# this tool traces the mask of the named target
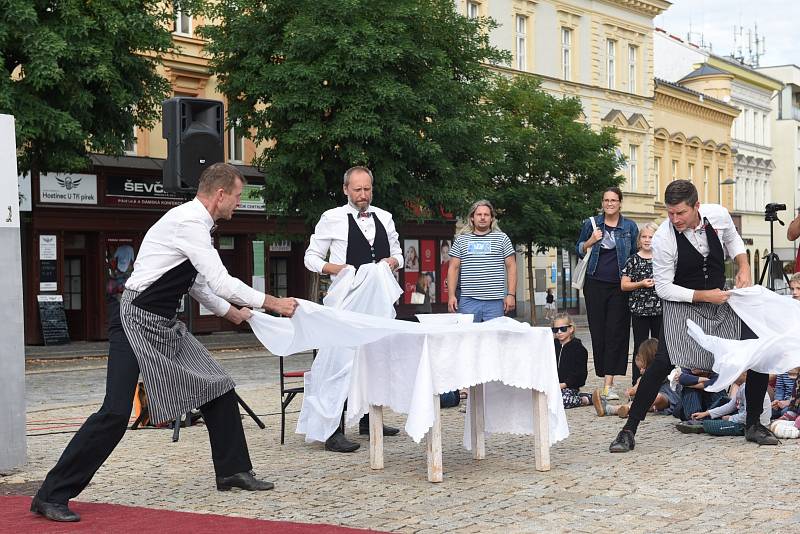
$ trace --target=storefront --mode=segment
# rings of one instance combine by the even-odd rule
[[[25,344],[43,344],[42,302],[57,300],[63,303],[63,319],[70,341],[107,339],[106,303],[120,294],[132,270],[139,247],[146,232],[166,210],[187,200],[164,191],[161,182],[163,160],[137,157],[112,158],[95,154],[93,172],[80,174],[48,174],[31,184],[31,214],[23,226],[23,266],[25,290]],[[306,237],[277,241],[267,236],[308,236],[311,230],[301,221],[266,217],[260,193],[263,177],[254,167],[239,166],[249,183],[242,195],[242,202],[232,220],[221,222],[213,238],[222,260],[230,273],[256,288],[278,296],[294,296],[318,300],[325,292],[326,280],[316,281],[303,265]],[[432,283],[418,285],[427,288],[432,312],[446,312],[447,294],[446,281],[447,255],[454,228],[452,223],[439,222],[431,224],[410,224],[399,227],[404,253],[418,255],[411,267],[398,273],[399,281],[406,291],[398,304],[398,317],[406,318],[426,310],[424,295],[413,295],[422,275]],[[246,330],[248,325],[236,326],[214,315],[191,299],[194,333]]]
[[[107,338],[106,308],[108,300],[122,293],[125,281],[132,271],[137,252],[147,230],[166,210],[187,200],[161,188],[162,160],[133,157],[112,158],[93,155],[94,172],[81,174],[48,174],[31,184],[32,209],[30,218],[24,229],[25,317],[25,344],[40,344],[44,342],[40,317],[40,296],[59,296],[62,301],[70,340],[98,340]],[[221,222],[213,239],[222,259],[231,274],[262,290],[268,290],[273,283],[277,294],[307,295],[307,278],[301,268],[304,244],[287,241],[277,244],[265,245],[265,237],[274,232],[277,225],[275,219],[265,217],[263,201],[258,193],[264,178],[253,167],[239,166],[249,181],[240,207],[232,220]],[[198,333],[243,329],[215,316],[193,301],[193,330]],[[292,235],[306,235],[306,226],[299,222],[281,224],[281,232]]]

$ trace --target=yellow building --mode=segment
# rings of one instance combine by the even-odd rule
[[[689,89],[678,84],[656,79],[654,97],[654,126],[653,179],[658,207],[663,210],[663,191],[667,184],[676,179],[690,179],[698,189],[699,198],[702,203],[720,203],[731,209],[733,204],[732,179],[734,167],[731,145],[731,127],[740,110],[724,102]],[[666,212],[661,211],[662,218]]]
[[[590,0],[456,0],[456,7],[468,17],[488,16],[500,25],[489,35],[493,46],[512,52],[511,64],[496,67],[510,74],[531,73],[540,78],[544,90],[558,97],[575,97],[581,100],[585,122],[598,129],[605,126],[614,126],[617,130],[620,151],[629,161],[621,173],[625,174],[623,214],[641,223],[658,217],[655,199],[657,188],[653,171],[653,56],[653,18],[672,5],[666,0],[606,0],[601,2]],[[536,255],[533,261],[535,270],[536,305],[542,305],[546,287],[563,287],[563,278],[569,279],[569,265],[575,263],[575,251],[564,249],[565,254],[554,251]],[[522,315],[529,313],[528,282],[522,278],[527,269],[521,267],[518,287],[527,289],[518,295]],[[579,294],[569,289],[558,293],[559,307],[576,308]],[[517,262],[523,267],[524,260],[521,254]]]

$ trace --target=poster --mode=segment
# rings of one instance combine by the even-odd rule
[[[449,292],[447,282],[447,278],[449,267],[449,263],[450,259],[449,252],[451,241],[449,240],[441,240],[440,249],[439,285],[440,291],[439,290],[440,297],[439,302],[447,303],[449,298]]]
[[[418,273],[420,268],[419,265],[420,260],[419,255],[419,240],[404,240],[404,268],[406,273]]]
[[[415,291],[419,277],[419,272],[410,272],[406,271],[404,276],[403,295],[403,304],[412,304],[412,295]]]
[[[39,290],[42,292],[57,291],[57,235],[39,235],[39,262],[40,266],[39,271]]]
[[[105,260],[106,276],[106,297],[109,298],[119,299],[124,290],[125,283],[133,271],[135,257],[134,242],[132,238],[108,238],[106,241],[106,256]]]

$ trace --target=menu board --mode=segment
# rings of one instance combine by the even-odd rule
[[[45,345],[52,345],[65,344],[70,342],[67,322],[64,307],[62,295],[37,295],[38,306],[43,338]]]

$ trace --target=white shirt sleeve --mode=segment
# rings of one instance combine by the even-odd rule
[[[746,248],[741,237],[737,231],[731,216],[727,209],[722,206],[714,204],[701,206],[701,213],[708,219],[712,226],[717,232],[724,250],[728,257],[732,259],[739,255],[746,253]]]
[[[322,273],[323,268],[327,261],[328,254],[332,243],[332,239],[328,234],[327,229],[330,223],[328,214],[323,214],[315,227],[315,231],[310,238],[310,242],[304,256],[304,263],[307,269],[313,272]]]
[[[391,257],[395,259],[398,263],[398,270],[404,266],[404,258],[401,246],[399,240],[399,235],[396,229],[393,218],[390,213],[388,219],[384,225],[386,230],[389,243]]]
[[[189,290],[189,294],[202,305],[216,315],[222,317],[229,311],[231,304],[213,293],[204,281],[200,281],[199,273],[195,282]]]
[[[677,243],[672,225],[667,219],[661,225],[654,235],[652,243],[653,253],[653,272],[656,292],[661,299],[679,302],[692,302],[694,290],[680,286],[674,283],[675,272],[677,263]]]
[[[220,258],[218,252],[214,249],[206,227],[200,220],[187,220],[178,224],[175,230],[174,243],[177,250],[189,259],[201,278],[201,284],[205,284],[211,292],[222,299],[257,308],[262,307],[265,298],[265,294],[254,289],[235,277],[230,276]]]

